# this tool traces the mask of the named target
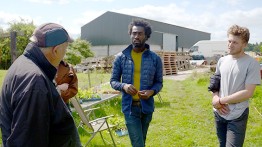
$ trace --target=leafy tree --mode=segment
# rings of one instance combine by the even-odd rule
[[[9,34],[13,31],[17,32],[16,45],[17,48],[16,53],[17,57],[22,54],[25,48],[29,42],[29,38],[30,38],[35,28],[35,24],[34,26],[33,22],[27,22],[26,20],[22,19],[18,22],[11,22],[7,24],[9,24],[9,28],[5,32],[4,30],[0,28],[0,33],[4,33]],[[11,64],[10,44],[11,41],[9,36],[5,38],[0,38],[0,57],[1,55],[0,64],[0,69],[8,69]]]
[[[260,52],[259,44],[257,42],[254,46],[254,47],[253,51],[256,52]]]
[[[247,47],[246,46],[245,51],[250,51],[257,52],[261,52],[260,46],[262,46],[262,42],[258,43],[260,44],[257,43],[253,44],[249,43]]]
[[[249,43],[248,42],[247,48],[246,46],[245,51],[253,51],[254,49],[254,45]]]
[[[10,39],[8,38],[0,38],[0,69],[8,69],[11,64],[10,46]]]
[[[20,22],[17,22],[9,23],[10,27],[8,28],[8,32],[16,31],[16,32],[23,34],[20,36],[21,35],[17,35],[17,45],[16,43],[17,49],[17,56],[21,55],[29,42],[29,39],[33,33],[33,32],[36,27],[33,23],[34,22],[27,22],[26,20],[22,19],[21,18]]]
[[[262,53],[262,41],[260,44],[260,53]]]
[[[4,32],[3,28],[1,26],[0,28],[0,34],[3,34]]]
[[[94,54],[90,49],[91,45],[88,41],[84,40],[82,40],[78,38],[79,39],[77,39],[72,43],[70,43],[66,54],[65,60],[71,64],[75,65],[81,63],[81,60],[89,57],[93,57],[94,55]]]

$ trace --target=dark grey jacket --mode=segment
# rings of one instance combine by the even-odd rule
[[[220,74],[215,74],[211,76],[210,79],[210,83],[208,87],[208,91],[212,91],[214,93],[215,92],[219,92],[220,88],[220,81],[221,79]]]
[[[33,44],[29,44],[25,50],[24,54],[19,57],[12,65],[9,70],[4,81],[0,98],[0,120],[3,144],[4,147],[14,146],[29,147],[66,146],[79,146],[79,144],[75,144],[79,139],[74,122],[73,118],[67,107],[64,103],[56,89],[52,81],[56,73],[56,68],[50,64],[38,47],[34,46]]]

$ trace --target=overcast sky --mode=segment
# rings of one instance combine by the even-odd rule
[[[29,22],[33,21],[36,26],[47,22],[53,22],[61,24],[68,30],[69,34],[75,38],[80,36],[81,27],[107,11],[110,11],[135,16],[167,23],[174,25],[211,33],[211,40],[226,40],[226,32],[229,26],[236,24],[249,28],[251,34],[250,43],[262,42],[262,0],[2,0],[0,6],[0,27],[5,30],[8,26],[9,22],[19,21],[23,18]]]

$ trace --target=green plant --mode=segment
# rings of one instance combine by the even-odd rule
[[[118,129],[125,129],[126,128],[125,121],[123,117],[124,116],[120,116],[118,115],[116,116],[115,116],[109,119],[109,123],[113,125],[116,125],[115,129],[117,130]]]
[[[96,88],[83,89],[79,88],[78,91],[77,95],[76,96],[77,98],[82,99],[99,98],[101,98],[100,94],[96,89]]]
[[[83,89],[79,88],[78,91],[77,95],[75,96],[78,98],[83,99],[87,99],[91,98],[93,92],[92,91],[87,89]]]

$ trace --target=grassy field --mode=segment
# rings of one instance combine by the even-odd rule
[[[207,90],[210,73],[201,74],[195,72],[187,79],[183,81],[164,80],[164,87],[160,93],[164,103],[160,103],[159,99],[155,96],[155,110],[151,124],[148,131],[146,146],[150,147],[201,147],[212,147],[219,146],[215,132],[214,121],[211,102],[211,95]],[[261,114],[262,110],[262,87],[258,86],[253,97],[250,102],[250,112],[245,142],[244,147],[257,147],[262,146],[262,118]],[[99,116],[114,114],[116,119],[123,120],[123,115],[121,112],[121,103],[120,105],[121,98],[120,97],[96,106],[102,108],[96,114]],[[100,83],[108,82],[110,74],[95,73],[90,75],[90,81],[92,86],[98,85]],[[131,146],[128,136],[119,137],[114,133],[114,138],[118,146],[125,147]],[[85,88],[89,87],[89,79],[87,74],[81,74],[78,74],[79,80],[79,87]],[[91,146],[98,147],[105,146],[102,141],[100,136],[98,134],[91,142]],[[82,130],[79,130],[81,141],[83,144],[88,140],[90,136]],[[77,124],[80,118],[74,113],[73,114]],[[4,75],[3,71],[0,71],[0,83],[1,81],[2,75]],[[108,140],[108,135],[105,131],[105,135]],[[113,118],[110,122],[114,122]]]
[[[0,89],[1,89],[4,78],[7,72],[7,70],[0,70]]]

